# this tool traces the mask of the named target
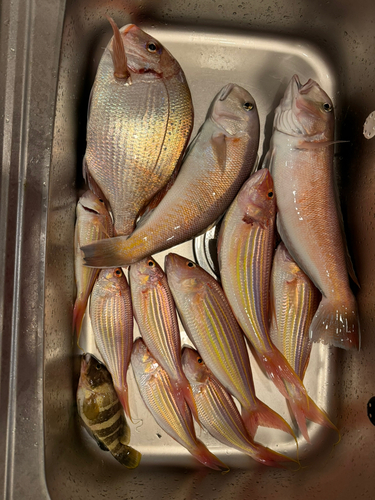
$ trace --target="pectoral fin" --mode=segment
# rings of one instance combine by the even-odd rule
[[[225,171],[226,163],[227,152],[226,137],[224,133],[217,131],[212,134],[211,140],[211,144],[213,152],[214,157],[216,160],[218,165],[222,171]]]

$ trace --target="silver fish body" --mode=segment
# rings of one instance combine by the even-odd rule
[[[87,265],[100,267],[116,265],[129,265],[147,256],[166,249],[188,240],[204,231],[221,216],[234,198],[245,179],[249,176],[255,162],[259,140],[259,119],[254,99],[246,90],[234,84],[228,84],[217,95],[211,105],[204,123],[185,155],[181,168],[173,184],[159,204],[139,226],[129,238],[121,237],[114,238],[105,244],[95,244],[83,248]]]
[[[132,232],[138,213],[169,180],[189,139],[193,121],[193,110],[190,92],[183,72],[179,64],[167,50],[155,39],[134,25],[127,25],[120,30],[112,23],[115,35],[106,48],[99,64],[90,99],[87,130],[87,146],[84,164],[84,174],[98,186],[108,201],[113,214],[116,235],[127,235]],[[124,51],[126,69],[122,76],[115,72],[116,60],[116,53],[120,50]]]
[[[84,267],[83,253],[80,247],[104,238],[108,238],[113,236],[113,227],[110,215],[105,206],[103,199],[99,198],[90,191],[86,191],[78,201],[76,209],[76,218],[74,242],[74,248],[75,254],[74,259],[77,294],[73,314],[73,328],[79,338],[83,317],[86,309],[87,301],[98,273],[98,269]]]
[[[112,383],[111,377],[105,366],[88,353],[82,356],[81,365],[81,370],[77,393],[77,406],[79,415],[84,425],[97,442],[101,448],[109,450],[112,455],[124,466],[131,469],[137,467],[141,458],[141,454],[136,450],[129,446],[130,431],[125,419],[122,407]]]
[[[148,409],[160,427],[174,439],[188,450],[195,458],[208,467],[216,470],[229,471],[228,467],[215,457],[196,436],[193,422],[190,411],[186,403],[182,412],[173,396],[173,388],[167,374],[151,355],[149,351],[141,338],[138,338],[134,343],[131,359],[131,363],[136,381],[143,400]]]
[[[90,303],[90,317],[97,347],[108,369],[112,376],[115,389],[127,415],[130,419],[127,377],[127,372],[130,360],[133,340],[133,317],[130,288],[121,268],[101,270],[92,291]]]

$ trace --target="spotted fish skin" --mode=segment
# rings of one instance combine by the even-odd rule
[[[90,191],[86,191],[78,201],[76,209],[76,220],[74,241],[75,261],[75,276],[77,292],[73,313],[73,328],[79,338],[83,317],[86,309],[88,298],[91,292],[93,285],[98,274],[98,270],[84,266],[82,246],[105,238],[113,237],[113,228],[112,221],[103,199],[99,198]]]
[[[84,163],[84,174],[88,181],[99,187],[109,203],[113,214],[115,233],[119,235],[129,235],[132,231],[139,212],[169,180],[189,139],[193,123],[193,107],[189,88],[184,74],[178,62],[159,41],[133,24],[126,25],[119,30],[116,25],[112,23],[115,35],[110,41],[104,52],[99,64],[90,99],[87,130],[87,145]],[[114,55],[119,48],[117,42],[123,45],[120,49],[125,50],[126,66],[126,75],[122,78],[115,74]]]
[[[77,401],[78,413],[85,427],[103,449],[108,449],[115,459],[127,468],[132,469],[138,466],[142,456],[139,452],[128,445],[130,437],[130,431],[125,419],[122,407],[114,388],[110,374],[104,365],[98,361],[95,357],[88,354],[82,355],[80,377],[77,392]]]
[[[180,409],[173,395],[173,388],[169,378],[166,372],[156,361],[152,356],[142,339],[138,338],[134,343],[131,359],[131,362],[134,374],[141,396],[146,406],[160,427],[174,439],[183,446],[199,461],[205,465],[215,470],[226,471],[230,469],[210,452],[205,446],[196,436],[192,417],[189,409],[185,402],[183,410]]]
[[[121,268],[101,270],[92,291],[90,303],[90,317],[97,347],[112,377],[116,391],[127,416],[131,419],[128,394],[127,374],[133,341],[133,316],[130,287]]]

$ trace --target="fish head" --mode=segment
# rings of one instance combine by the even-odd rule
[[[256,222],[266,226],[274,219],[276,211],[276,203],[272,177],[268,169],[261,169],[253,174],[245,183],[238,194],[238,202],[239,208],[243,214],[243,222],[250,224]]]
[[[182,364],[183,370],[186,376],[191,384],[200,383],[204,383],[208,379],[210,374],[209,370],[198,352],[194,349],[188,346],[184,346],[182,350]]]
[[[97,280],[97,285],[103,293],[109,293],[111,292],[117,294],[118,292],[128,288],[128,284],[122,268],[118,267],[119,268],[110,268],[102,269],[99,273]]]
[[[82,356],[81,363],[81,378],[84,382],[90,389],[94,389],[103,385],[107,383],[112,384],[111,376],[105,365],[92,355],[87,353]]]
[[[167,276],[168,282],[174,290],[184,294],[194,294],[202,288],[202,272],[204,272],[196,263],[179,255],[170,252],[165,258],[165,269]]]
[[[140,284],[142,288],[151,288],[158,284],[164,278],[164,273],[159,264],[151,257],[148,257],[130,266],[130,279],[132,282]]]
[[[105,201],[101,198],[99,198],[88,189],[79,199],[77,204],[77,208],[80,208],[90,213],[98,215],[109,216],[109,214],[105,204]]]
[[[131,357],[131,361],[132,367],[135,372],[139,374],[151,375],[160,368],[159,365],[153,357],[142,339],[139,337],[134,341],[132,351]]]
[[[153,37],[142,30],[134,24],[128,24],[120,29],[121,37],[124,45],[127,69],[133,74],[143,75],[147,79],[169,78],[173,76],[180,76],[184,81],[184,76],[181,68],[178,62],[162,44]],[[113,36],[108,49],[112,52],[115,40]]]
[[[331,141],[333,138],[334,126],[334,114],[332,101],[323,89],[319,85],[316,81],[310,79],[302,86],[298,76],[294,74],[275,113],[274,126],[277,129],[289,135],[307,137],[311,140],[324,141]]]
[[[235,136],[246,133],[252,137],[259,133],[259,118],[256,104],[254,98],[243,88],[233,83],[229,83],[217,94],[210,107],[208,113],[209,117],[230,136]]]

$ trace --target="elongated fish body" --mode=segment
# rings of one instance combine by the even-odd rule
[[[180,408],[184,410],[185,400],[198,421],[195,403],[189,383],[182,369],[181,360],[181,342],[175,306],[165,274],[155,260],[150,257],[130,266],[130,283],[134,316],[137,322],[143,339],[151,354],[167,373],[173,387],[174,396]]]
[[[166,258],[166,274],[178,311],[187,334],[201,355],[209,369],[222,384],[239,402],[242,408],[242,417],[251,438],[255,435],[258,426],[278,428],[293,435],[292,430],[284,420],[256,397],[247,349],[243,335],[220,286],[214,278],[194,263],[178,255],[170,253]]]
[[[182,69],[167,49],[152,37],[133,24],[125,26],[119,30],[112,20],[114,35],[105,50],[99,64],[91,95],[87,129],[87,146],[84,164],[84,173],[100,188],[110,205],[114,218],[115,234],[126,235],[132,233],[138,213],[169,180],[188,141],[193,123],[193,110],[190,92]],[[119,68],[122,57],[124,68]]]
[[[310,401],[302,382],[288,362],[271,341],[269,331],[269,307],[270,277],[274,245],[274,232],[276,207],[272,179],[268,169],[262,169],[251,176],[242,188],[227,213],[221,226],[218,243],[218,253],[220,272],[223,288],[236,318],[255,350],[259,361],[273,382],[287,400],[305,439],[309,441],[306,425],[306,418],[325,425],[326,417],[320,410],[312,411],[315,406]]]
[[[255,442],[249,437],[244,424],[233,400],[223,386],[213,375],[204,362],[197,351],[189,347],[183,347],[182,358],[183,368],[191,385],[198,410],[199,418],[202,424],[214,438],[226,445],[234,448],[248,455],[255,460],[266,465],[274,466],[278,466],[280,461],[289,461],[290,459],[267,448]]]
[[[310,336],[313,341],[320,341],[347,349],[360,347],[360,330],[356,302],[349,285],[346,249],[340,222],[340,210],[337,199],[333,165],[334,113],[331,100],[315,81],[311,80],[302,86],[296,74],[292,79],[275,113],[274,126],[269,155],[271,172],[273,176],[278,207],[277,226],[282,239],[290,254],[298,265],[310,278],[321,292],[323,296],[310,328]]]
[[[127,415],[131,419],[128,396],[127,372],[130,360],[133,340],[133,317],[130,288],[121,268],[101,270],[92,291],[90,303],[90,317],[97,347],[108,369],[112,376],[115,389]]]
[[[270,333],[272,341],[283,354],[300,379],[303,380],[309,360],[312,344],[309,334],[310,325],[318,306],[321,297],[319,292],[315,286],[302,270],[298,266],[291,257],[282,241],[276,250],[272,266],[271,281],[271,308],[272,312]]]
[[[108,238],[113,236],[113,228],[111,219],[103,200],[97,197],[90,191],[86,191],[78,201],[76,209],[76,219],[74,245],[75,255],[75,275],[77,294],[73,312],[73,328],[79,338],[83,317],[86,309],[87,301],[98,273],[98,270],[84,266],[83,257],[82,246],[104,238]]]
[[[141,338],[138,338],[134,343],[131,359],[132,367],[139,390],[143,400],[148,409],[158,424],[163,430],[184,447],[199,461],[208,467],[216,470],[227,471],[230,469],[210,452],[205,446],[196,436],[192,416],[186,403],[182,412],[173,395],[173,387],[167,374],[156,361],[152,356]]]
[[[79,415],[84,425],[97,442],[101,448],[109,450],[112,455],[123,465],[128,468],[132,469],[138,466],[142,456],[139,452],[128,445],[130,437],[130,430],[126,422],[122,407],[114,388],[110,374],[104,365],[95,358],[89,354],[82,355],[80,376],[77,393],[77,406]]]
[[[259,140],[259,119],[255,103],[251,95],[244,89],[234,84],[228,84],[217,95],[211,105],[204,123],[185,155],[181,169],[175,181],[159,204],[147,218],[134,232],[129,238],[121,237],[113,238],[106,245],[96,244],[84,247],[85,261],[88,266],[99,267],[132,264],[147,256],[166,249],[188,240],[204,231],[221,216],[233,199],[244,181],[249,175],[255,162]]]

